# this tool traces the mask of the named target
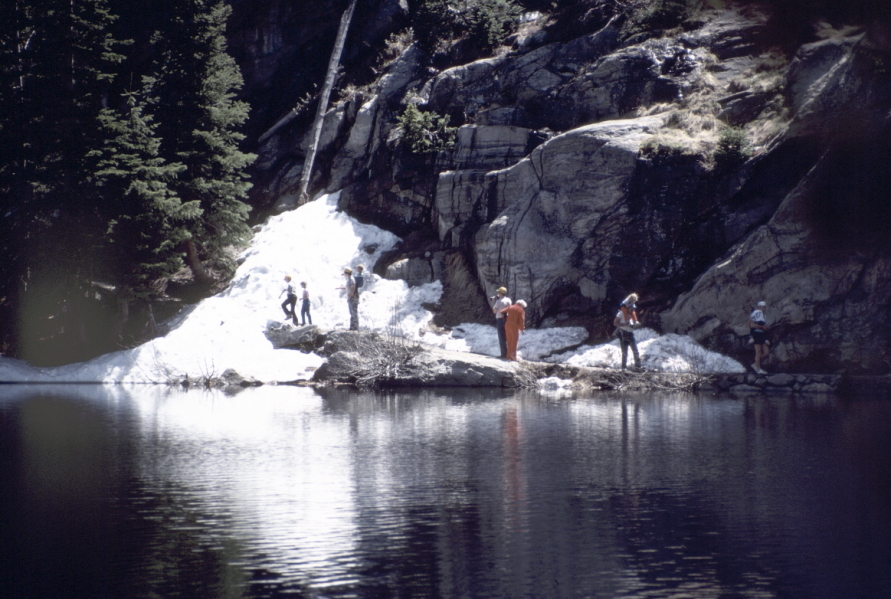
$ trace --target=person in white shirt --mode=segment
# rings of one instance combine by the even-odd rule
[[[622,369],[626,369],[628,347],[631,347],[636,369],[640,369],[641,365],[640,358],[633,331],[634,327],[639,326],[639,320],[636,311],[636,302],[639,299],[637,293],[631,293],[621,304],[613,323],[617,328],[622,354]]]
[[[506,359],[508,351],[505,330],[505,324],[504,315],[500,312],[504,309],[512,305],[511,299],[506,296],[507,289],[504,286],[497,289],[496,295],[489,298],[492,311],[495,316],[495,321],[500,350],[500,358]]]
[[[767,374],[761,367],[761,363],[767,356],[769,352],[769,344],[767,340],[767,331],[769,327],[767,326],[764,311],[767,305],[765,301],[758,301],[749,318],[749,326],[751,335],[755,350],[755,361],[752,365],[752,369],[759,374]]]

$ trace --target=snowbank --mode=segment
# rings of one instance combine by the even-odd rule
[[[643,328],[634,331],[643,369],[647,370],[678,373],[683,372],[691,372],[700,374],[715,373],[743,373],[746,369],[739,362],[723,355],[705,349],[689,336],[673,334],[659,335],[651,329]],[[619,341],[616,339],[607,343],[594,346],[586,345],[572,351],[548,357],[543,361],[555,363],[565,363],[578,366],[609,368],[621,368],[621,351]],[[627,361],[627,365],[633,365],[633,357],[629,348]]]
[[[369,274],[380,255],[395,246],[400,238],[374,226],[361,224],[337,209],[338,194],[331,194],[271,219],[256,232],[249,249],[239,257],[240,264],[228,289],[203,301],[178,317],[171,333],[132,349],[104,355],[88,362],[55,368],[36,368],[17,360],[0,357],[0,382],[163,383],[174,377],[199,378],[217,376],[230,367],[243,376],[267,382],[307,379],[324,360],[317,355],[273,347],[263,334],[269,323],[282,321],[281,296],[284,275],[291,275],[295,284],[306,280],[311,298],[312,322],[327,328],[348,328],[348,313],[342,287],[344,267],[364,264]],[[390,281],[368,274],[360,303],[360,327],[395,332],[437,347],[494,356],[499,354],[494,325],[462,324],[447,335],[436,335],[427,327],[432,315],[423,305],[438,302],[443,291],[439,281],[410,289],[403,281]],[[616,367],[620,362],[618,342],[566,352],[567,348],[579,346],[588,337],[584,327],[527,330],[520,340],[519,357],[528,360],[566,361],[578,365]],[[639,344],[645,368],[673,372],[743,372],[743,366],[732,360],[705,350],[688,337],[675,335],[657,336],[651,331],[641,331]]]

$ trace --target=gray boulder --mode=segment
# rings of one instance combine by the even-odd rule
[[[438,386],[459,387],[519,387],[533,384],[535,379],[531,372],[524,369],[516,362],[508,362],[482,355],[443,350],[424,346],[407,340],[387,338],[374,333],[339,331],[331,334],[322,353],[330,353],[326,363],[316,371],[313,378],[315,382],[331,383],[335,382],[374,387]]]
[[[593,301],[605,300],[610,275],[609,261],[614,249],[622,242],[621,234],[626,216],[627,184],[634,173],[640,144],[663,123],[659,116],[625,121],[612,121],[580,128],[554,138],[534,151],[531,156],[509,169],[499,172],[492,193],[506,204],[506,208],[476,234],[474,247],[479,277],[488,295],[499,286],[506,285],[514,299],[524,298],[533,311],[548,305],[568,286],[578,288],[583,296]]]
[[[411,287],[422,285],[442,278],[444,257],[441,252],[424,257],[403,258],[392,263],[386,269],[385,278],[391,280],[404,280]]]
[[[298,349],[307,352],[312,351],[321,346],[324,342],[326,335],[317,325],[295,326],[290,323],[270,321],[264,333],[275,349],[289,348]]]

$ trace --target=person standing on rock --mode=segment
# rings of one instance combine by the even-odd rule
[[[634,335],[633,328],[640,325],[639,320],[636,310],[636,303],[639,299],[637,293],[631,293],[620,305],[619,310],[614,320],[613,325],[617,326],[622,355],[622,369],[626,369],[628,348],[631,347],[635,364],[635,368],[639,369],[641,365],[640,358]]]
[[[768,328],[763,310],[768,306],[765,301],[758,301],[750,316],[748,324],[755,351],[755,361],[752,365],[752,369],[759,374],[767,374],[761,367],[762,360],[766,359],[769,352],[769,344],[767,340],[767,332]]]
[[[498,338],[500,350],[500,355],[499,357],[503,359],[507,357],[507,349],[505,333],[505,320],[502,311],[511,305],[511,299],[506,296],[507,290],[505,287],[499,287],[496,292],[496,295],[489,298],[492,311],[495,316],[495,322]]]
[[[350,330],[358,330],[358,305],[359,301],[358,292],[355,282],[352,276],[352,268],[346,267],[343,272],[345,283],[343,287],[337,288],[346,292],[348,306],[350,317]]]
[[[518,300],[516,303],[505,308],[499,312],[503,315],[506,344],[506,359],[512,361],[518,361],[517,354],[519,336],[525,329],[525,308],[527,305],[524,300]]]
[[[284,276],[285,286],[279,296],[280,298],[283,294],[287,294],[285,301],[281,305],[286,317],[291,319],[296,326],[297,320],[295,312],[297,297],[293,284],[291,282],[292,279],[290,275]]]
[[[311,326],[312,322],[310,311],[310,300],[306,282],[301,282],[300,285],[302,288],[301,320],[301,325],[306,325],[307,320]]]

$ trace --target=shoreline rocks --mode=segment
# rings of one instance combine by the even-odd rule
[[[891,390],[891,377],[855,377],[836,374],[740,373],[697,374],[597,368],[529,361],[511,362],[485,355],[441,349],[402,338],[389,337],[373,332],[324,329],[316,326],[294,328],[287,326],[270,326],[266,334],[277,347],[287,347],[306,352],[315,351],[328,359],[308,381],[286,381],[278,384],[319,386],[346,385],[361,388],[419,388],[440,387],[537,388],[541,379],[554,378],[568,382],[563,388],[572,392],[601,390],[642,392],[659,390],[743,394],[814,394],[861,393],[882,389]]]

